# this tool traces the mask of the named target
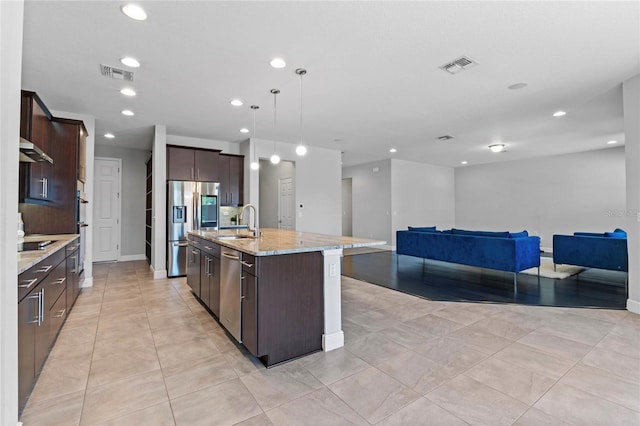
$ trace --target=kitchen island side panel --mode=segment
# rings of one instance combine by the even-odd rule
[[[260,257],[258,276],[258,353],[265,357],[264,362],[269,366],[314,352],[322,350],[322,340],[324,319],[323,278],[323,257],[320,251]]]

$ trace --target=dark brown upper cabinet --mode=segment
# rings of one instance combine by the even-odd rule
[[[219,159],[219,173],[220,191],[219,196],[221,205],[226,206],[238,206],[243,204],[244,169],[244,156],[224,154],[220,154]]]
[[[174,146],[167,146],[167,180],[195,181],[210,182],[218,182],[219,178],[218,163],[219,151],[193,148],[189,148]]]
[[[32,142],[48,155],[51,156],[51,114],[36,93],[22,90],[21,97],[20,137]],[[20,191],[19,195],[22,202],[47,202],[52,200],[51,187],[51,178],[52,164],[40,161],[31,163],[20,163]]]

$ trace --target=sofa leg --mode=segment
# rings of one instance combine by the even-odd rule
[[[554,272],[556,272],[556,265],[554,262]]]
[[[514,292],[514,297],[517,296],[517,273],[514,272],[513,274]]]

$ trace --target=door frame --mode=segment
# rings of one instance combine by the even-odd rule
[[[296,230],[296,225],[297,221],[296,214],[296,193],[295,189],[296,185],[295,178],[294,176],[282,176],[278,178],[277,190],[278,192],[278,228],[281,229],[282,225],[281,197],[282,196],[281,189],[281,181],[285,179],[291,179],[292,186],[293,208],[292,217],[293,221],[292,226],[292,230]]]
[[[98,170],[97,163],[102,160],[115,161],[118,163],[117,183],[118,196],[116,198],[116,209],[117,217],[116,230],[117,240],[116,257],[115,261],[118,262],[121,258],[121,249],[120,245],[122,238],[121,230],[122,226],[122,202],[121,204],[122,196],[122,158],[102,157],[94,157],[94,200],[101,195],[99,192],[98,186],[96,185],[97,181],[95,174]],[[98,235],[96,234],[93,242],[94,246],[97,242]],[[105,262],[112,262],[110,261],[102,261]],[[92,247],[92,254],[93,252],[93,245]]]

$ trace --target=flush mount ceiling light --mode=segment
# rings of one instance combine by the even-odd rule
[[[253,134],[254,140],[256,137],[256,112],[259,108],[259,106],[257,105],[251,105],[250,109],[251,108],[253,112]],[[256,155],[255,150],[256,152],[255,146],[255,144],[253,148],[254,152],[254,158],[250,165],[251,170],[258,170],[260,166],[259,167],[259,163],[256,158]]]
[[[113,139],[116,137],[111,133],[106,133],[105,132],[104,137],[109,139]]]
[[[609,145],[615,144],[618,142],[615,140],[610,140],[606,143]]]
[[[126,96],[127,96],[131,97],[136,96],[136,92],[133,89],[129,88],[124,88],[120,90],[120,93]]]
[[[243,105],[243,102],[239,99],[234,99],[230,101],[230,105],[238,107]]]
[[[467,165],[468,163],[468,161],[461,161],[462,166],[463,165]]]
[[[240,131],[242,133],[249,133],[249,129],[245,128],[241,128]]]
[[[270,91],[274,96],[274,132],[277,126],[277,96],[280,92],[280,90],[278,89],[271,89]],[[276,152],[276,143],[274,139],[274,151],[271,157],[270,158],[271,163],[275,165],[279,163],[280,161],[280,157]]]
[[[274,68],[279,69],[283,68],[286,66],[286,62],[281,58],[277,57],[270,61],[270,66]]]
[[[557,111],[553,113],[553,117],[559,117],[563,116],[567,114],[565,111],[560,110],[558,111]]]
[[[307,70],[305,69],[299,68],[295,70],[296,74],[300,76],[300,142],[296,149],[296,153],[298,156],[302,156],[306,155],[307,151],[306,147],[303,143],[303,76],[307,74]]]
[[[124,57],[120,59],[120,62],[125,65],[132,68],[136,68],[140,67],[140,62],[136,59],[132,57]]]
[[[145,11],[140,6],[133,4],[126,4],[121,7],[121,11],[127,16],[132,19],[140,21],[143,21],[147,19],[147,15]]]
[[[509,86],[508,85],[508,89],[513,90],[519,90],[524,88],[528,86],[528,84],[526,83],[516,83]]]
[[[397,149],[395,148],[390,148],[389,151],[391,153],[396,153],[397,151]]]
[[[121,113],[122,115],[129,116],[133,116],[135,115],[133,111],[129,110],[122,110]]]
[[[505,144],[492,144],[487,147],[493,152],[496,153],[503,152],[505,149]]]

